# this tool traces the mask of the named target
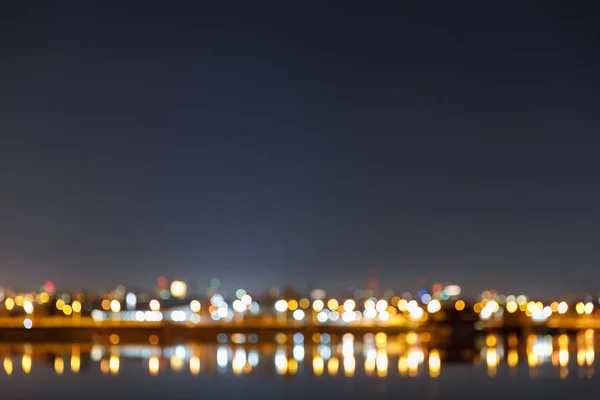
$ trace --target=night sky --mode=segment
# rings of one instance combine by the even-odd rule
[[[338,290],[349,285],[364,287],[374,267],[381,287],[414,291],[419,279],[453,281],[473,292],[489,288],[551,295],[600,290],[600,15],[593,5],[552,2],[380,2],[198,2],[133,1],[121,2],[11,1],[0,9],[0,286],[35,289],[50,278],[60,287],[102,289],[123,285],[149,289],[159,275],[187,280],[193,292],[218,276],[227,288],[244,287],[255,290],[290,282],[302,289],[317,286]]]

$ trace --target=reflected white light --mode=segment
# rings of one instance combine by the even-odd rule
[[[227,348],[223,346],[219,346],[217,350],[217,364],[219,368],[226,368],[228,363],[228,353]]]
[[[326,361],[331,357],[331,349],[329,345],[321,344],[320,344],[317,349],[320,356]]]
[[[304,360],[305,352],[304,346],[302,345],[295,345],[293,349],[293,357],[296,361],[300,362]]]
[[[252,351],[251,349],[248,355],[248,360],[249,364],[253,367],[255,367],[258,365],[259,361],[259,355],[257,351],[253,349]]]

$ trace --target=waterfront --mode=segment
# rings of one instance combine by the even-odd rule
[[[597,343],[595,331],[585,330],[573,335],[529,335],[525,336],[489,334],[478,336],[470,348],[461,350],[461,357],[449,357],[450,348],[442,347],[428,334],[412,332],[398,335],[368,334],[363,336],[318,334],[308,337],[299,333],[278,335],[275,342],[261,342],[251,335],[220,335],[214,343],[185,343],[161,345],[151,336],[147,343],[129,344],[118,343],[118,337],[110,337],[117,344],[89,343],[0,343],[1,364],[0,383],[3,388],[3,399],[148,398],[248,398],[248,392],[255,398],[303,398],[316,397],[363,398],[368,395],[378,398],[505,398],[512,396],[519,398],[591,398],[600,386],[595,374]]]

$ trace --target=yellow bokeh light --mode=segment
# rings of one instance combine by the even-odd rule
[[[104,299],[101,304],[101,306],[104,310],[108,311],[110,308],[110,301],[108,299]],[[57,303],[58,305],[58,302]]]
[[[328,309],[332,311],[336,311],[339,306],[339,304],[337,300],[332,298],[333,299],[328,300],[327,305]]]
[[[41,303],[47,303],[49,301],[50,297],[48,293],[44,292],[42,292],[39,297]]]
[[[62,299],[58,299],[56,302],[56,307],[57,309],[62,311],[65,305],[65,303]]]
[[[457,300],[455,304],[455,308],[457,311],[461,311],[465,309],[465,302],[462,300]]]
[[[29,374],[31,372],[32,364],[32,359],[30,355],[28,354],[24,354],[22,358],[22,368],[25,374]]]
[[[9,311],[10,311],[14,308],[15,304],[14,300],[11,298],[7,298],[5,301],[5,308]]]
[[[518,309],[518,305],[515,301],[511,301],[506,304],[506,309],[509,313],[513,313],[517,311]]]
[[[18,307],[22,307],[25,301],[25,300],[24,296],[20,295],[17,295],[15,298],[15,303]]]
[[[575,308],[577,313],[581,315],[582,314],[584,313],[585,305],[583,302],[578,302],[580,303],[577,303]]]
[[[64,371],[64,360],[60,357],[56,357],[54,362],[54,366],[55,372],[59,375],[61,375]]]
[[[77,313],[81,312],[82,308],[82,307],[81,303],[77,300],[73,301],[71,308],[72,307],[73,312]]]
[[[303,298],[299,300],[299,306],[303,309],[307,309],[310,305],[310,301],[306,298]]]
[[[298,303],[295,299],[290,299],[287,304],[290,311],[295,311],[298,307],[299,304]]]
[[[72,314],[72,307],[69,305],[65,305],[62,310],[64,314],[68,316]]]
[[[400,299],[397,305],[398,309],[403,312],[408,310],[407,309],[408,301],[404,299]]]
[[[148,365],[150,375],[154,376],[158,374],[159,373],[160,365],[160,361],[158,357],[154,356],[153,356],[149,358]]]

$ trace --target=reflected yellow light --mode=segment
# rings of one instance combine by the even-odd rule
[[[508,351],[507,359],[507,363],[510,368],[514,368],[518,365],[519,357],[518,352],[516,349],[512,349]]]
[[[324,363],[323,358],[319,355],[315,355],[313,359],[313,374],[316,376],[320,376],[323,374],[324,368]]]
[[[5,371],[7,375],[11,375],[13,371],[13,364],[11,359],[7,356],[5,356],[3,362],[3,366]]]
[[[100,362],[100,368],[102,373],[104,374],[108,374],[110,371],[109,360],[107,359],[102,359]]]
[[[439,376],[440,375],[441,365],[441,360],[439,352],[437,349],[432,349],[429,354],[429,370],[430,376],[434,378]]]
[[[495,376],[496,369],[499,362],[499,357],[495,348],[488,348],[486,352],[486,363],[488,368],[488,372],[490,376]]]
[[[72,352],[71,355],[70,365],[72,372],[77,373],[79,372],[81,364],[80,355],[80,351],[78,346],[73,346]]]
[[[568,365],[569,359],[569,351],[566,349],[561,349],[559,352],[559,363],[561,367],[565,367]]]
[[[156,335],[153,334],[149,336],[149,343],[152,345],[158,345],[159,343],[159,337]]]
[[[290,375],[294,375],[297,373],[298,367],[298,362],[294,358],[290,358],[288,361],[288,374]]]
[[[343,363],[344,368],[344,372],[346,376],[351,377],[354,375],[356,365],[355,358],[350,356],[351,357],[345,357]]]
[[[379,377],[385,377],[387,374],[388,366],[388,362],[387,351],[384,349],[380,349],[377,353],[376,361],[377,373]]]
[[[277,374],[282,375],[286,375],[288,370],[288,359],[283,355],[277,356],[276,354],[275,358],[275,362],[276,370]]]
[[[407,359],[405,356],[401,356],[398,361],[398,369],[399,373],[401,376],[405,376],[408,370],[408,364]]]
[[[594,348],[588,348],[585,353],[586,364],[589,366],[592,366],[594,362],[595,358],[595,352]]]
[[[561,367],[560,370],[560,378],[563,380],[567,378],[569,374],[569,371],[567,367]]]
[[[160,369],[160,361],[158,357],[154,356],[153,356],[149,358],[148,365],[150,375],[154,376],[158,374]]]
[[[375,361],[376,360],[367,358],[366,360],[365,358],[365,373],[369,376],[373,375],[375,371],[376,365]]]
[[[240,375],[242,374],[244,370],[244,366],[246,362],[246,359],[245,354],[242,356],[238,355],[237,351],[233,357],[232,364],[232,370],[235,375]]]
[[[190,373],[193,375],[197,375],[200,373],[201,363],[200,358],[197,356],[191,356],[190,359],[189,363]]]
[[[24,354],[22,357],[22,364],[21,362],[22,368],[25,374],[29,374],[31,372],[32,364],[32,359],[30,355],[28,354]]]
[[[172,355],[169,360],[171,369],[174,371],[178,372],[184,369],[184,360],[176,355]]]
[[[378,348],[379,347],[383,347],[387,345],[387,335],[383,332],[378,332],[375,336],[375,342]]]
[[[458,311],[463,311],[465,308],[465,302],[462,300],[457,300],[455,304],[455,309]]]
[[[537,354],[533,351],[531,350],[527,352],[528,360],[528,366],[530,367],[536,367],[539,361]]]
[[[333,376],[337,375],[339,368],[339,361],[337,357],[334,357],[330,358],[327,364],[327,368],[329,376]]]
[[[55,372],[59,375],[61,375],[64,371],[64,359],[63,361],[62,357],[56,357],[54,362],[54,366]]]
[[[514,333],[510,333],[508,336],[508,346],[511,348],[517,347],[518,345],[518,340],[519,342],[518,336]]]
[[[564,349],[568,349],[569,342],[569,338],[567,334],[563,334],[559,336],[558,341],[559,348]]]
[[[406,340],[407,344],[412,345],[416,344],[416,343],[418,339],[418,335],[414,332],[411,331],[406,334]]]
[[[120,367],[120,361],[119,356],[115,355],[111,355],[109,361],[109,369],[111,373],[111,374],[116,375],[118,374]]]
[[[119,344],[120,340],[120,339],[119,335],[115,334],[111,334],[109,337],[109,340],[111,344],[115,345]]]
[[[489,334],[486,338],[486,346],[491,347],[495,347],[497,344],[497,336],[494,334]]]
[[[413,377],[417,376],[420,363],[423,361],[424,355],[422,349],[418,348],[411,348],[408,354],[407,361],[409,376]]]
[[[584,366],[586,361],[586,350],[582,348],[579,348],[577,352],[577,364],[580,366]]]
[[[334,311],[339,307],[339,304],[337,300],[335,299],[331,299],[327,301],[327,306],[329,310]]]
[[[594,330],[592,329],[587,329],[584,334],[587,341],[588,340],[593,340],[594,338]]]

